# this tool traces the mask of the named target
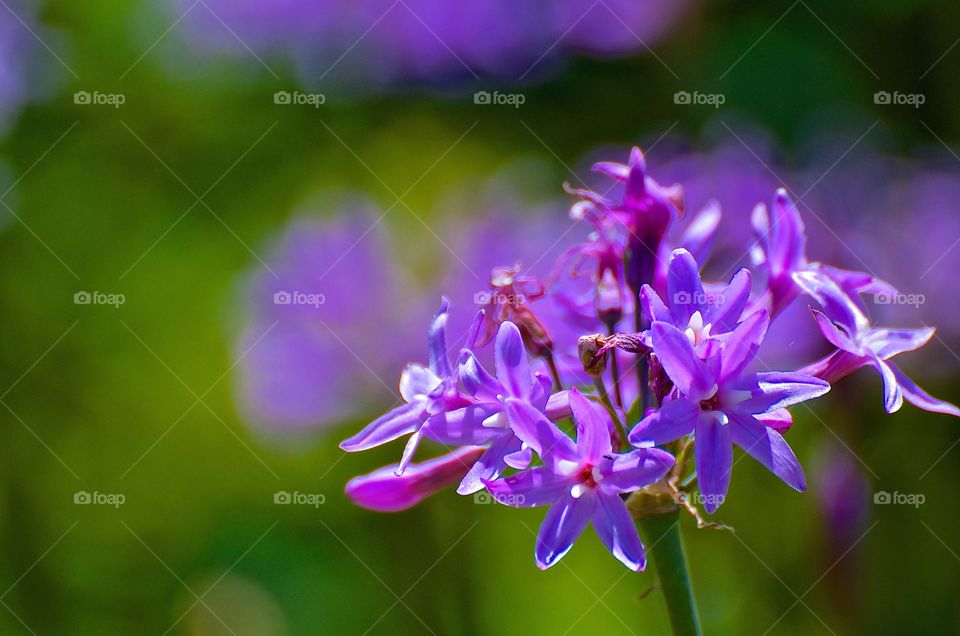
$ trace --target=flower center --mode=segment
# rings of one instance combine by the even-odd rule
[[[570,488],[570,493],[574,498],[578,498],[588,491],[596,488],[602,479],[602,476],[598,467],[588,464],[584,464],[576,476],[577,483]]]
[[[691,345],[696,346],[710,336],[711,327],[710,323],[705,324],[701,313],[698,309],[691,317],[688,323],[688,326],[684,333]]]

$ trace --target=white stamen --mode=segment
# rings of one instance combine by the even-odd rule
[[[504,411],[500,411],[482,421],[482,426],[488,428],[499,428],[506,429],[508,426],[508,419]]]

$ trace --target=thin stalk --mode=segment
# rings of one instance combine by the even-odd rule
[[[679,527],[679,509],[667,513],[643,515],[637,519],[637,524],[649,551],[649,556],[657,573],[666,604],[672,631],[675,636],[700,636],[701,632],[698,614],[687,566],[686,558]]]
[[[638,378],[639,383],[638,398],[640,406],[640,417],[645,417],[647,407],[651,405],[651,399],[649,383],[649,367],[647,357],[642,357],[637,366]],[[648,326],[641,310],[640,293],[638,289],[634,293],[634,306],[635,328],[638,333],[646,330]]]
[[[601,377],[595,377],[595,384],[602,403],[606,408],[615,424],[618,435],[620,439],[622,449],[626,449],[628,446],[626,431],[624,425],[621,421],[619,416],[611,401],[608,391]]]
[[[622,411],[624,408],[621,389],[619,365],[618,362],[617,350],[615,349],[610,352],[610,367],[613,386],[614,399],[618,408],[619,407]],[[608,335],[611,336],[615,334],[615,329],[613,325],[608,325]]]
[[[563,389],[561,377],[552,352],[548,352],[544,356],[554,383],[556,391],[560,391]]]

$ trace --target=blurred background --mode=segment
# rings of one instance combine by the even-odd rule
[[[464,330],[492,266],[519,262],[543,276],[561,251],[587,234],[569,220],[562,183],[598,185],[588,167],[597,158],[623,161],[634,143],[645,148],[653,177],[686,185],[690,211],[717,197],[726,215],[707,273],[724,278],[747,260],[749,210],[784,185],[801,201],[813,258],[882,275],[917,302],[870,308],[880,322],[940,328],[927,349],[898,359],[933,394],[958,402],[960,283],[960,5],[942,0],[748,2],[576,0],[546,2],[390,0],[126,0],[121,2],[0,0],[0,307],[4,326],[0,357],[0,489],[0,631],[5,633],[318,634],[667,633],[667,616],[652,573],[631,575],[588,533],[558,566],[541,573],[533,563],[534,537],[544,511],[507,509],[444,493],[403,514],[379,515],[349,505],[342,492],[348,478],[397,460],[398,446],[346,457],[336,443],[391,406],[403,363],[425,359],[425,329],[443,291],[453,299],[453,323]],[[960,629],[960,522],[953,485],[960,474],[957,421],[911,408],[885,417],[876,375],[863,371],[797,417],[789,439],[809,474],[810,490],[797,495],[752,461],[739,462],[728,502],[716,516],[737,533],[699,530],[686,518],[684,532],[706,633],[767,634],[948,633]],[[800,302],[770,360],[793,369],[821,354]],[[277,305],[275,293],[322,294],[322,305]],[[883,493],[907,495],[910,503],[882,505]]]

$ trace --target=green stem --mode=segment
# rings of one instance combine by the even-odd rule
[[[637,524],[649,551],[649,556],[656,570],[666,603],[671,626],[674,636],[700,636],[701,632],[697,610],[689,575],[679,527],[679,509],[665,514],[651,514],[638,517]]]

